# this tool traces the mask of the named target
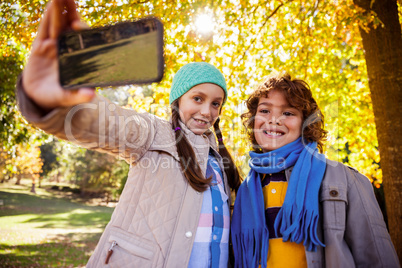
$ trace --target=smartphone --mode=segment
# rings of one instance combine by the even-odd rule
[[[162,81],[164,70],[163,43],[163,25],[157,18],[151,17],[133,21],[120,22],[116,24],[102,27],[79,31],[70,31],[62,33],[59,37],[58,43],[59,76],[62,87],[66,89],[76,89],[82,87],[95,87],[118,86],[132,84],[142,84]]]

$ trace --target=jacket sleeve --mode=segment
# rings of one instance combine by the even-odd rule
[[[22,86],[22,78],[20,75],[17,85],[17,97],[18,105],[22,115],[32,124],[50,134],[52,134],[59,138],[70,141],[83,147],[120,156],[129,163],[133,163],[143,156],[151,145],[155,135],[155,118],[147,113],[141,114],[129,109],[124,109],[119,106],[100,96],[96,95],[91,102],[70,107],[57,108],[47,113],[35,104],[25,93]]]
[[[346,220],[345,236],[344,238],[351,251],[356,267],[400,267],[398,258],[385,224],[382,214],[374,194],[373,188],[368,178],[351,168],[345,167],[348,184]]]

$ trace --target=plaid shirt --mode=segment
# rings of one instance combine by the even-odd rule
[[[222,172],[216,160],[210,151],[207,165],[206,176],[208,179],[212,175],[212,182],[210,187],[204,192],[203,201],[200,218],[196,234],[188,267],[194,268],[197,267],[227,267],[228,261],[228,249],[230,218],[229,208],[227,202],[228,198],[224,188]]]

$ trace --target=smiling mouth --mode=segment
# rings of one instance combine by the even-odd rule
[[[279,136],[283,136],[285,134],[282,132],[273,131],[263,130],[263,133],[267,135],[279,137]]]
[[[197,119],[194,118],[195,121],[200,124],[204,125],[208,125],[209,123],[209,121],[208,121]]]

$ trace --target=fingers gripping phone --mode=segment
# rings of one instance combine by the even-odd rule
[[[114,25],[79,31],[71,31],[60,34],[58,42],[59,76],[62,87],[66,89],[76,89],[82,87],[94,87],[117,86],[132,84],[140,84],[158,82],[162,80],[164,69],[163,46],[163,25],[157,18],[146,18],[136,21],[122,22]]]

